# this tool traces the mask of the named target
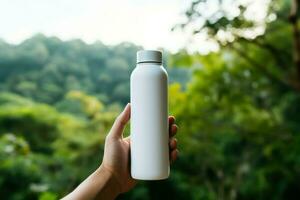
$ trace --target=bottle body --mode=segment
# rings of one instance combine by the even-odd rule
[[[159,180],[168,178],[170,169],[169,169],[168,122],[168,74],[160,63],[138,63],[131,75],[130,85],[131,93],[131,170],[131,174],[134,179],[147,180]]]

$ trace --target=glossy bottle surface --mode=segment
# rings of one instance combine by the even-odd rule
[[[154,62],[146,56],[146,62],[141,58],[142,62],[138,63],[131,75],[130,85],[131,91],[131,154],[131,174],[133,178],[143,180],[159,180],[168,178],[169,174],[169,162],[168,131],[168,76],[166,71],[159,62]]]

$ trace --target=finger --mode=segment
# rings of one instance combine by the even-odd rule
[[[170,149],[172,150],[176,149],[177,145],[177,139],[175,138],[171,138],[169,144]]]
[[[176,148],[175,150],[171,151],[170,155],[170,159],[171,163],[172,163],[177,160],[179,152]]]
[[[175,124],[173,124],[170,128],[170,134],[169,132],[170,137],[172,137],[176,135],[178,128],[179,127]]]
[[[127,137],[123,139],[125,142],[126,142],[130,144],[130,136]]]
[[[169,124],[169,128],[174,122],[175,124],[175,117],[173,116],[169,116],[168,118]]]
[[[111,129],[109,134],[111,137],[115,137],[117,138],[121,137],[124,129],[126,125],[130,118],[130,103],[128,103],[122,112],[116,119]]]

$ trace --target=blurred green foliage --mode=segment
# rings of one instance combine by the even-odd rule
[[[80,40],[73,40],[64,42],[54,37],[48,38],[40,34],[38,34],[18,45],[12,45],[0,40],[0,90],[5,91],[12,92],[31,99],[35,101],[54,105],[62,109],[69,106],[65,99],[65,95],[68,91],[79,90],[93,95],[104,103],[108,104],[117,103],[126,104],[129,100],[129,80],[131,71],[135,68],[136,51],[142,48],[126,42],[116,46],[106,46],[99,42],[89,45]],[[189,70],[177,68],[173,68],[169,70],[171,82],[177,82],[186,83],[189,77]]]
[[[289,12],[295,5],[286,0],[270,1],[264,21],[257,22],[245,16],[251,4],[245,4],[240,1],[215,1],[218,9],[213,14],[208,16],[203,12],[210,3],[204,0],[194,1],[186,13],[186,22],[179,24],[180,28],[194,27],[192,34],[205,34],[209,40],[216,42],[221,50],[207,55],[189,54],[184,50],[173,55],[167,54],[166,64],[173,67],[167,69],[171,80],[169,89],[170,113],[176,116],[179,127],[178,137],[180,154],[178,161],[172,166],[171,177],[164,181],[141,182],[135,189],[119,197],[119,199],[291,199],[297,199],[300,174],[300,68],[296,55],[300,53],[296,47],[297,39],[294,34],[298,29],[299,8],[296,7],[296,16]],[[129,75],[135,64],[135,52],[141,48],[128,43],[108,47],[100,43],[88,45],[79,40],[63,42],[56,38],[48,38],[42,35],[37,35],[16,46],[0,41],[0,199],[32,199],[49,200],[58,199],[72,190],[101,163],[104,138],[114,119],[129,98]],[[232,16],[231,9],[238,9],[238,14]],[[258,33],[254,31],[258,27],[262,27],[264,31]],[[290,20],[296,17],[297,23]]]

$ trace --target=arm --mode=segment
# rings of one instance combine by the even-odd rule
[[[120,115],[116,119],[109,133],[106,138],[105,142],[104,155],[102,163],[99,168],[84,181],[72,192],[62,199],[67,200],[79,200],[102,199],[108,199],[106,200],[114,199],[121,193],[126,192],[133,188],[136,185],[137,181],[133,179],[130,175],[129,157],[130,151],[130,137],[123,138],[123,131],[130,118],[130,104],[128,104]],[[177,127],[175,124],[175,117],[169,117],[169,132],[170,140],[169,144],[170,148],[170,160],[175,161],[178,154],[177,145],[177,141],[174,137],[177,131]]]
[[[67,200],[77,200],[98,199],[115,199],[116,197],[120,192],[120,190],[118,186],[119,184],[116,180],[113,174],[107,169],[106,169],[101,165],[99,168],[80,184],[75,190],[65,197],[62,199]]]

